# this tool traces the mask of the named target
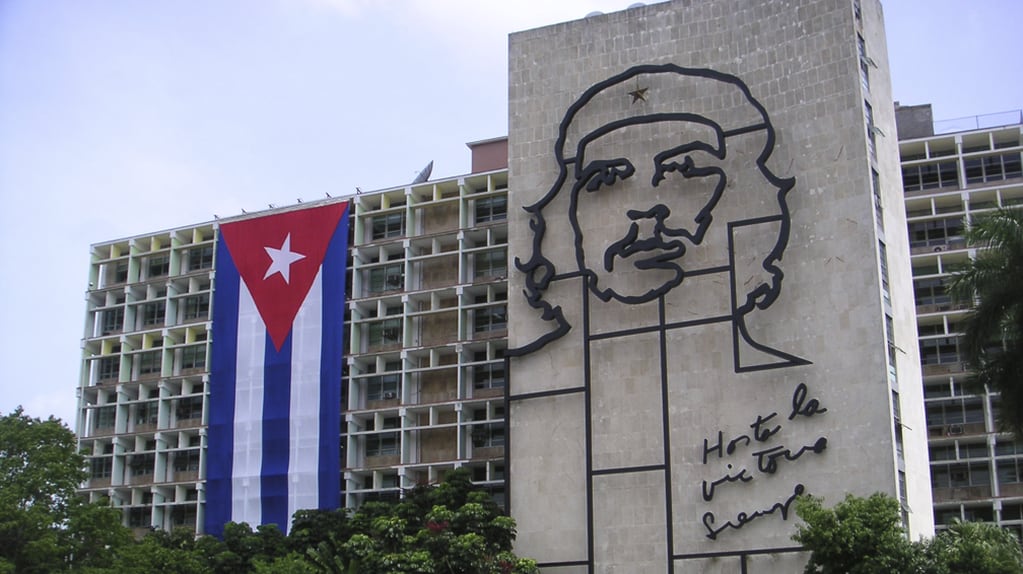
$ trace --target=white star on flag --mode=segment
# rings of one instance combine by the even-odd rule
[[[291,251],[290,242],[290,232],[279,249],[267,246],[263,248],[271,258],[271,263],[264,276],[264,281],[276,273],[280,273],[286,282],[290,284],[290,266],[295,262],[305,258],[305,255]]]

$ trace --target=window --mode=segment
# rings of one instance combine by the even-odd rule
[[[158,256],[152,256],[148,258],[146,267],[147,271],[147,278],[154,278],[168,275],[169,271],[169,255],[160,255]]]
[[[161,370],[161,351],[152,351],[148,352],[139,353],[136,357],[139,366],[138,373],[140,376],[154,374],[159,374]]]
[[[366,399],[369,401],[390,400],[398,398],[399,394],[399,375],[396,373],[366,378]]]
[[[193,248],[188,251],[188,267],[189,271],[193,271],[201,269],[210,269],[213,265],[213,256],[214,250],[212,245],[199,248]]]
[[[999,483],[1004,484],[1014,484],[1023,482],[1023,469],[1020,468],[1020,463],[1019,459],[1012,459],[1008,460],[998,460],[996,463],[996,471]]]
[[[498,305],[490,307],[476,309],[474,312],[474,332],[478,333],[502,330],[507,328],[506,305]]]
[[[504,423],[487,423],[473,426],[472,434],[472,440],[474,448],[485,448],[501,446],[505,445],[505,434]]]
[[[396,263],[368,270],[368,293],[377,293],[404,289],[404,263]]]
[[[956,460],[955,445],[945,445],[943,446],[931,446],[929,449],[929,457],[931,461],[950,460]]]
[[[891,304],[889,277],[889,272],[886,246],[883,242],[879,241],[879,254],[882,290],[885,303],[889,305]]]
[[[196,369],[203,369],[206,365],[206,346],[202,344],[183,347],[181,350],[182,359],[181,360],[181,367],[183,370]]]
[[[128,459],[128,463],[131,470],[131,474],[135,476],[146,475],[150,475],[154,473],[155,453],[134,454]]]
[[[909,228],[910,243],[911,247],[933,246],[943,246],[953,241],[962,240],[964,229],[962,218],[948,218],[936,220],[910,223]]]
[[[958,341],[956,337],[941,337],[943,338],[927,339],[920,340],[920,346],[921,364],[926,365],[947,364],[960,362],[957,345]]]
[[[861,78],[861,83],[865,91],[869,92],[870,88],[869,71],[869,60],[866,53],[865,42],[862,36],[857,33],[857,41]]]
[[[202,419],[203,398],[202,396],[184,398],[180,400],[176,409],[176,415],[178,420],[195,419]]]
[[[959,448],[960,452],[960,458],[968,459],[975,458],[988,458],[988,449],[986,443],[969,443],[967,444],[960,444]]]
[[[210,295],[207,293],[197,295],[188,297],[184,299],[184,311],[183,316],[184,320],[208,319],[210,300]]]
[[[90,474],[92,479],[110,478],[112,475],[112,459],[109,457],[104,457],[102,458],[93,458],[90,462]]]
[[[503,277],[507,276],[507,256],[506,252],[503,248],[494,250],[477,253],[474,256],[474,277],[479,278]]]
[[[163,325],[165,318],[165,305],[162,301],[160,302],[148,303],[142,306],[143,316],[143,325],[146,326]]]
[[[871,181],[874,200],[875,217],[878,225],[881,229],[884,229],[883,206],[880,187],[879,174],[876,170],[871,169],[872,181]]]
[[[399,212],[386,215],[376,216],[372,218],[372,240],[404,236],[404,213]]]
[[[1011,440],[1001,440],[1001,439],[996,442],[995,451],[996,456],[1010,456],[1018,454],[1023,454],[1023,444],[1018,444]]]
[[[1023,171],[1020,153],[1016,152],[989,156],[981,158],[975,157],[963,160],[967,184],[987,182],[1019,177]]]
[[[982,402],[979,398],[971,398],[931,403],[926,406],[926,418],[928,426],[958,425],[967,424],[983,423],[984,417]],[[961,433],[962,428],[954,429]]]
[[[113,283],[127,283],[129,266],[127,260],[116,262],[114,269]]]
[[[117,380],[119,376],[120,358],[116,356],[106,357],[99,360],[98,381]]]
[[[198,450],[189,450],[187,451],[178,452],[174,454],[173,462],[174,470],[178,472],[197,471],[199,470],[200,458],[200,454]]]
[[[383,433],[374,435],[367,436],[366,443],[366,456],[375,456],[396,455],[399,451],[399,438],[398,433]]]
[[[472,366],[472,376],[475,389],[504,388],[506,379],[505,374],[504,361],[480,365]],[[474,358],[475,361],[483,361],[487,360],[485,351],[475,353]]]
[[[102,335],[107,335],[122,331],[124,319],[124,307],[116,307],[118,308],[109,309],[102,312]]]
[[[929,278],[914,281],[914,293],[917,306],[932,305],[945,305],[949,304],[951,300],[945,289],[944,279],[940,278]]]
[[[866,100],[864,103],[865,117],[868,140],[868,146],[869,156],[871,160],[876,162],[877,158],[876,153],[876,140],[875,127],[873,117],[872,107]]]
[[[97,430],[104,429],[110,429],[114,428],[115,424],[116,411],[114,406],[106,406],[95,409],[95,427]]]
[[[476,200],[475,205],[475,220],[477,224],[501,220],[505,220],[507,216],[507,196],[495,196]]]
[[[129,526],[134,528],[151,526],[151,507],[140,507],[138,508],[131,508],[129,511]]]
[[[392,345],[399,344],[401,340],[402,330],[402,320],[398,318],[373,322],[369,326],[369,343],[371,346]]]
[[[908,192],[944,188],[958,187],[958,167],[956,161],[945,161],[941,162],[902,167],[903,183],[904,191]]]
[[[932,487],[939,488],[952,488],[972,486],[990,486],[990,469],[986,463],[974,463],[972,464],[960,464],[938,465],[932,466]]]
[[[158,405],[154,403],[149,402],[136,405],[135,412],[135,425],[153,425],[157,424],[158,418]]]

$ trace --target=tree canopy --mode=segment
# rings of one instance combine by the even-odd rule
[[[974,373],[974,383],[987,386],[1001,394],[1000,423],[1020,436],[1023,431],[1023,208],[1004,208],[974,219],[965,233],[967,244],[978,249],[977,256],[951,278],[950,291],[958,301],[970,303],[974,311],[965,319],[961,347],[965,360]]]
[[[796,513],[805,523],[798,526],[793,539],[812,553],[804,570],[805,574],[950,574],[1023,574],[1023,556],[1019,542],[1013,533],[991,524],[954,522],[930,540],[910,541],[902,525],[899,502],[886,495],[877,493],[866,498],[849,495],[831,509],[824,507],[820,498],[804,497],[797,501]]]
[[[122,511],[104,504],[89,504],[75,492],[86,476],[84,457],[77,452],[74,434],[57,419],[42,420],[26,416],[20,408],[0,419],[0,573],[165,574],[306,574],[536,574],[536,562],[513,555],[515,521],[503,514],[488,493],[473,486],[468,469],[450,470],[441,484],[407,490],[400,501],[367,503],[357,510],[306,510],[295,513],[288,536],[275,525],[226,524],[223,539],[195,535],[190,530],[154,531],[138,541],[122,523]]]
[[[113,549],[130,541],[129,531],[121,525],[120,512],[100,504],[86,504],[75,492],[86,476],[84,458],[78,453],[74,434],[58,419],[43,420],[30,417],[20,408],[0,418],[0,573],[15,572],[28,574],[65,571],[74,564],[80,567],[109,564],[113,557]]]

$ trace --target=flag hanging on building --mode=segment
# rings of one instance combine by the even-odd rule
[[[340,412],[348,225],[347,202],[220,224],[216,258],[209,412],[205,532],[221,537],[226,521],[245,522],[251,525],[275,524],[287,532],[292,514],[299,509],[336,508],[340,505]]]

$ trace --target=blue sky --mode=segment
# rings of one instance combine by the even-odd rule
[[[75,410],[90,244],[178,226],[295,201],[401,185],[434,159],[436,178],[469,171],[467,142],[506,134],[507,33],[628,7],[630,1],[580,0],[492,2],[488,0],[210,0],[206,1],[0,0],[0,320],[0,363],[6,366],[0,389],[0,413],[22,404],[33,417],[54,414],[72,423]],[[1023,3],[1015,0],[889,0],[885,5],[894,96],[904,104],[933,103],[937,120],[1023,108],[1023,64],[1017,46]]]

